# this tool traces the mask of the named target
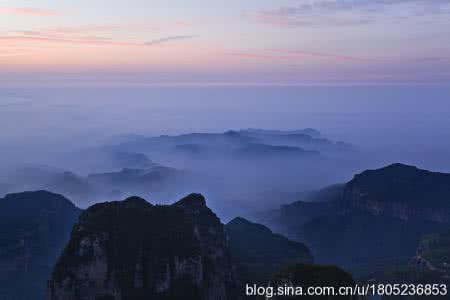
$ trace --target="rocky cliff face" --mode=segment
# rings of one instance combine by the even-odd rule
[[[300,201],[281,207],[280,212],[280,218],[284,221],[301,225],[315,218],[330,215],[346,215],[354,213],[366,213],[373,216],[391,217],[406,221],[411,220],[417,220],[441,223],[446,223],[450,221],[450,174],[426,171],[415,167],[401,164],[394,164],[375,170],[367,170],[354,176],[352,180],[345,184],[331,186],[316,192],[305,201]]]
[[[447,223],[450,219],[450,174],[432,172],[401,164],[394,164],[378,170],[368,170],[355,176],[345,187],[343,198],[340,202],[340,207],[344,213],[357,209],[364,211],[376,216],[381,215],[398,218],[403,220],[416,219],[425,220],[442,223]]]
[[[285,229],[281,232],[306,243],[320,263],[338,263],[357,268],[375,262],[413,256],[416,246],[423,235],[440,232],[446,228],[450,219],[450,174],[432,172],[401,164],[393,164],[377,170],[368,170],[356,175],[348,183],[323,190],[317,193],[317,200],[312,199],[312,202],[298,202],[282,207],[279,211],[276,228]]]
[[[68,239],[73,224],[81,211],[77,208],[67,199],[60,195],[44,191],[28,192],[6,195],[0,202],[0,300],[13,300],[44,299],[46,282],[50,276],[53,265]]]
[[[69,243],[55,266],[48,288],[48,300],[100,300],[181,299],[218,300],[237,299],[231,259],[227,246],[223,225],[213,212],[206,206],[204,196],[192,194],[169,206],[155,206],[138,197],[129,198],[123,201],[98,204],[87,209],[80,217],[79,221],[74,227]]]

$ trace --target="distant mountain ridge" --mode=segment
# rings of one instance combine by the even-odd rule
[[[352,152],[356,149],[351,145],[341,141],[334,142],[321,136],[320,132],[309,127],[308,129],[287,131],[273,130],[251,129],[242,130],[236,131],[241,135],[257,139],[261,143],[266,143],[272,145],[280,145],[296,147],[300,147],[306,150],[328,153],[329,152],[333,153],[334,152],[338,153],[343,152]]]
[[[187,175],[182,171],[174,168],[166,167],[153,163],[150,167],[141,169],[137,168],[125,168],[115,171],[100,173],[91,173],[86,176],[82,176],[73,172],[56,170],[40,167],[30,167],[19,170],[14,178],[15,183],[5,187],[6,190],[17,190],[22,188],[29,190],[47,190],[66,195],[84,207],[96,202],[100,199],[105,199],[113,197],[121,197],[128,194],[132,191],[136,195],[144,195],[150,193],[155,195],[169,186],[173,186],[177,184],[179,179]]]
[[[246,128],[248,129],[243,129],[239,130],[240,133],[257,134],[275,134],[282,135],[301,134],[308,135],[312,137],[317,137],[321,136],[321,132],[315,129],[311,128],[307,128],[299,130],[274,130],[266,129],[250,128]]]
[[[305,151],[314,151],[319,152],[336,151],[340,152],[353,150],[353,146],[342,142],[333,142],[322,137],[319,131],[310,128],[302,130],[292,130],[290,131],[255,129],[229,130],[222,133],[192,133],[172,136],[166,135],[145,138],[141,137],[137,137],[133,140],[127,141],[112,147],[121,151],[131,151],[146,152],[150,150],[174,149],[175,147],[183,145],[196,145],[197,148],[201,146],[205,147],[206,149],[219,148],[225,152],[229,152],[253,144],[258,144],[270,146],[285,146],[296,147]]]
[[[290,195],[335,182],[338,173],[351,174],[358,162],[354,147],[327,139],[314,129],[290,130],[243,129],[214,133],[191,133],[176,135],[146,136],[131,136],[124,139],[110,140],[110,144],[105,144],[98,147],[89,147],[58,157],[48,165],[26,165],[0,177],[0,196],[12,192],[43,189],[66,195],[79,206],[85,208],[94,203],[136,195],[143,197],[151,193],[153,200],[163,203],[168,199],[174,199],[179,195],[206,188],[214,201],[214,207],[226,218],[244,214],[252,208],[246,206],[250,203],[264,203],[264,210],[272,205],[269,201],[275,201],[279,204],[292,201],[276,197],[269,197],[268,193]]]

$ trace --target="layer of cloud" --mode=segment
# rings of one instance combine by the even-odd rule
[[[376,22],[381,17],[386,16],[397,18],[404,18],[444,14],[450,14],[450,0],[312,0],[308,1],[302,0],[298,5],[281,7],[273,9],[263,10],[253,14],[247,14],[249,18],[260,23],[289,28],[312,26],[347,26],[368,24]]]
[[[177,31],[191,27],[190,23],[183,21],[176,21],[164,24],[160,23],[145,21],[146,22],[135,21],[122,23],[89,24],[74,26],[57,26],[41,29],[9,30],[9,32],[13,34],[28,35],[42,35],[56,37],[62,37],[70,35],[75,35],[79,36],[88,35],[94,35],[117,34],[117,32],[123,32],[127,33],[131,32],[135,33],[138,32],[143,33],[171,31]]]
[[[97,36],[65,34],[58,33],[53,35],[51,32],[27,31],[15,31],[11,34],[0,36],[0,41],[16,43],[21,42],[57,43],[68,44],[75,44],[99,46],[138,46],[143,47],[154,46],[175,41],[194,38],[194,35],[182,35],[168,36],[157,39],[144,42],[140,42],[120,40],[116,40],[112,38],[104,36]]]
[[[23,56],[28,55],[31,53],[29,52],[16,52],[12,53],[0,53],[0,58],[9,57]]]
[[[104,38],[100,37],[69,37],[65,38],[59,37],[53,37],[33,35],[7,35],[5,36],[0,36],[0,41],[17,43],[22,42],[30,42],[53,43],[73,44],[96,45],[102,45],[125,46],[135,46],[144,45],[137,43],[124,41],[108,40]]]
[[[169,42],[178,40],[191,39],[195,37],[194,35],[178,35],[176,36],[171,36],[165,37],[150,41],[144,43],[144,45],[149,46],[161,44]]]
[[[43,9],[19,7],[0,7],[0,14],[16,15],[23,16],[34,16],[43,17],[58,16],[63,14],[59,11]]]

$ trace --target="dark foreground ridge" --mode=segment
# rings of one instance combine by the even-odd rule
[[[224,299],[241,299],[244,293],[243,285],[247,282],[266,285],[274,273],[287,263],[312,263],[312,257],[309,250],[303,244],[291,241],[282,236],[273,233],[263,225],[253,223],[238,217],[225,226],[207,206],[205,198],[199,194],[190,194],[172,205],[167,206],[153,205],[139,197],[130,197],[124,200],[93,205],[83,212],[63,196],[45,191],[11,194],[0,200],[0,223],[2,230],[0,241],[0,299],[14,300],[45,299],[45,291],[47,286],[47,299],[69,300],[144,299]]]
[[[217,216],[206,206],[204,197],[198,194],[191,194],[173,205],[167,206],[155,206],[138,197],[129,198],[123,201],[96,204],[82,213],[78,222],[73,229],[69,243],[55,266],[48,288],[48,300],[101,300],[177,299],[232,300],[237,299],[237,293],[230,254],[226,244],[224,228]]]
[[[0,299],[26,300],[33,299],[44,299],[46,282],[50,275],[55,261],[62,250],[69,237],[70,230],[81,211],[76,206],[63,196],[44,191],[9,194],[0,200]]]

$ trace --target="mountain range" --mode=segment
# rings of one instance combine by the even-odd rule
[[[11,169],[0,172],[0,196],[28,190],[48,190],[65,195],[80,207],[85,208],[94,203],[133,196],[146,197],[151,194],[153,202],[167,203],[185,194],[200,190],[207,194],[212,201],[210,205],[226,219],[230,219],[238,215],[246,215],[258,204],[261,210],[271,208],[278,204],[291,202],[297,199],[294,195],[335,182],[346,174],[352,175],[358,164],[357,148],[342,142],[336,142],[326,138],[318,131],[311,129],[289,131],[254,129],[230,130],[220,133],[192,133],[170,136],[132,136],[109,141],[96,147],[88,147],[52,158],[48,163],[24,164]]]
[[[164,299],[241,299],[244,282],[268,282],[274,274],[286,264],[309,264],[314,261],[308,248],[302,244],[273,233],[266,227],[238,217],[226,225],[207,207],[205,198],[199,194],[191,194],[171,205],[153,205],[140,197],[131,197],[124,200],[96,204],[85,210],[78,209],[67,199],[60,195],[43,191],[10,194],[0,200],[2,233],[0,247],[0,278],[4,279],[0,288],[0,295],[7,300],[44,299],[55,300],[114,299],[133,300],[153,298]]]
[[[448,282],[450,277],[450,174],[426,171],[416,167],[397,163],[378,169],[362,171],[345,184],[335,184],[314,192],[299,194],[300,200],[260,214],[257,223],[241,217],[235,218],[224,225],[215,213],[207,206],[205,198],[199,194],[191,194],[170,205],[151,204],[137,195],[124,200],[99,203],[82,210],[60,194],[43,191],[9,194],[0,199],[0,278],[0,297],[9,300],[41,299],[56,300],[127,300],[155,298],[160,299],[212,299],[240,299],[246,283],[269,284],[276,285],[287,280],[294,284],[318,284],[351,285],[355,283],[392,282],[420,283],[425,282]],[[134,190],[153,182],[168,182],[179,172],[175,169],[153,165],[155,173],[134,169],[94,174],[84,177],[68,173],[61,177],[84,189],[80,182],[95,186],[118,187],[131,186]]]
[[[221,133],[192,133],[174,136],[164,135],[153,137],[142,137],[138,136],[115,145],[111,145],[110,148],[116,151],[128,152],[132,151],[144,153],[150,152],[159,154],[163,151],[167,153],[177,154],[184,151],[188,154],[206,154],[218,156],[232,157],[239,154],[242,150],[252,151],[251,149],[259,150],[258,154],[264,154],[269,157],[276,154],[276,150],[284,150],[284,148],[272,148],[269,146],[284,146],[297,151],[300,156],[302,152],[309,153],[318,153],[322,152],[327,153],[353,151],[356,149],[351,145],[343,142],[334,142],[322,137],[319,131],[312,129],[308,129],[291,131],[252,129],[243,129],[241,130],[231,130]],[[259,148],[254,147],[259,144]]]

